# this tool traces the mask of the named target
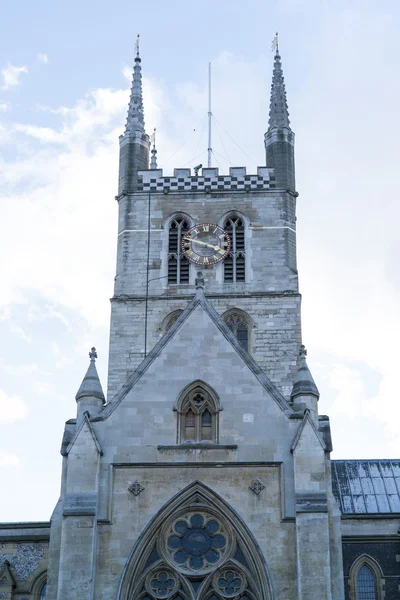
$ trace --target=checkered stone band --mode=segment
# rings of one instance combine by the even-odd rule
[[[268,173],[263,169],[264,173],[255,175],[239,174],[236,176],[232,175],[198,176],[185,176],[157,177],[147,172],[145,177],[141,171],[139,174],[139,180],[138,191],[165,192],[198,191],[207,192],[207,191],[254,190],[265,190],[274,189],[275,185],[275,179],[273,174]]]

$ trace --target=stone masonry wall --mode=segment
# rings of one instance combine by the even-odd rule
[[[168,233],[169,221],[174,214],[184,214],[190,223],[213,222],[222,225],[226,217],[233,212],[242,215],[246,225],[245,245],[246,251],[246,282],[223,283],[223,263],[203,270],[206,283],[205,292],[221,315],[229,308],[236,307],[248,313],[255,326],[251,333],[251,350],[255,358],[287,397],[295,369],[298,347],[301,342],[300,307],[296,266],[295,199],[291,194],[276,190],[248,191],[222,190],[216,193],[186,191],[182,192],[126,195],[119,199],[119,227],[117,264],[114,300],[112,304],[108,389],[108,399],[112,398],[131,371],[135,369],[144,357],[144,322],[147,267],[148,231],[148,214],[150,201],[150,235],[147,343],[147,353],[161,336],[163,319],[174,310],[183,309],[194,294],[197,266],[190,265],[190,283],[186,285],[171,285],[167,281]]]

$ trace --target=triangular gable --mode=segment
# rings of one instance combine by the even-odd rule
[[[96,420],[101,420],[108,417],[140,379],[154,361],[161,353],[163,349],[175,335],[189,317],[198,306],[201,306],[221,333],[234,349],[249,369],[255,376],[263,387],[275,401],[281,409],[281,410],[290,414],[294,411],[284,397],[249,353],[245,350],[214,308],[205,297],[202,289],[197,289],[196,295],[171,327],[157,343],[135,371],[130,375],[125,383],[115,395]]]
[[[310,416],[310,411],[307,409],[304,414],[304,417],[299,427],[291,447],[291,452],[294,452],[302,435],[304,429],[307,423],[310,424],[316,436],[324,451],[326,451],[326,446],[320,434],[316,428]]]
[[[3,567],[0,571],[0,589],[4,590],[6,588],[10,590],[12,590],[15,586],[15,581],[9,567],[10,567],[10,564],[8,560],[6,560]]]
[[[66,450],[64,454],[68,455],[80,434],[80,433],[85,425],[86,424],[90,432],[94,442],[96,449],[101,456],[103,453],[102,449],[89,419],[88,412],[85,412],[83,418],[82,422],[76,432]]]

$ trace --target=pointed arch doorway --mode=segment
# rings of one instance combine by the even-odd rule
[[[215,492],[200,482],[194,482],[167,502],[148,525],[133,548],[122,575],[117,600],[275,600],[266,564],[257,543],[247,527],[234,510]]]

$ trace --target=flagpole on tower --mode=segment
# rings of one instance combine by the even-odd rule
[[[212,117],[211,106],[211,63],[209,63],[209,100],[208,121],[208,167],[211,167],[211,157],[212,153],[211,140],[211,121]]]

